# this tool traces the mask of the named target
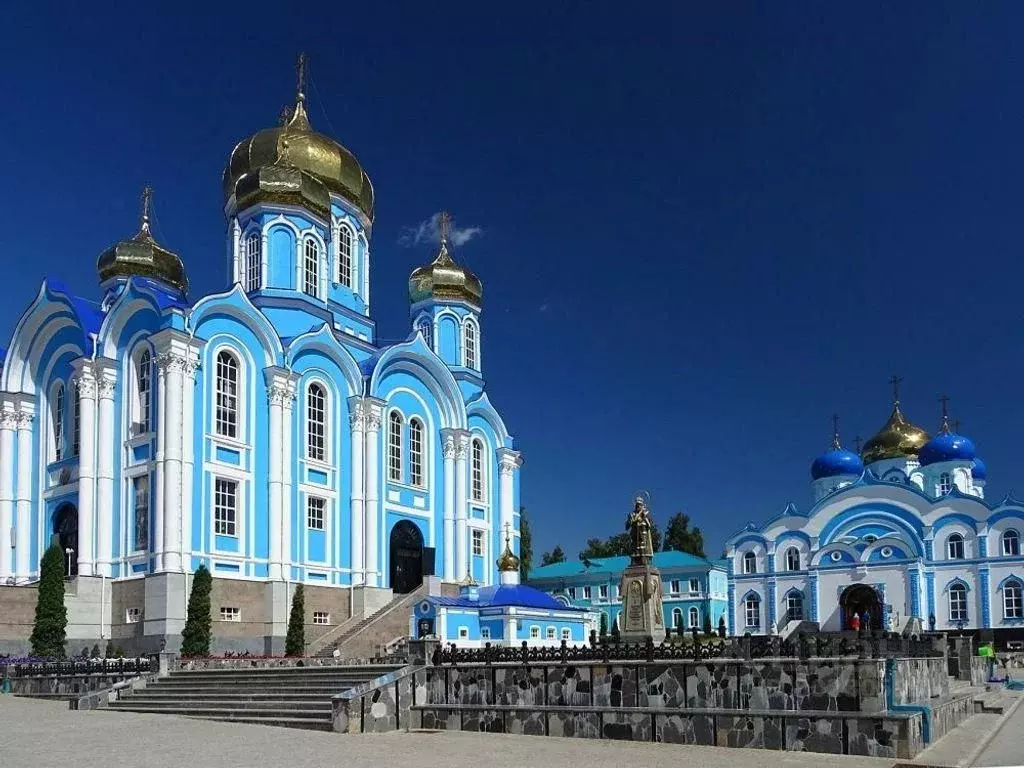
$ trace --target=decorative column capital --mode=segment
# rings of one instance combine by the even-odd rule
[[[22,414],[5,409],[0,414],[0,430],[8,430],[12,431],[21,428]]]
[[[177,372],[194,380],[196,371],[200,366],[199,354],[206,341],[196,339],[185,332],[173,329],[166,329],[150,337],[155,351],[154,362],[158,371],[162,374]]]
[[[455,443],[456,460],[466,460],[469,454],[470,438],[469,432],[464,430],[458,430],[455,435],[456,445]]]
[[[263,369],[268,401],[271,406],[277,406],[287,408],[291,408],[296,397],[298,376],[287,369],[276,366],[272,366]]]
[[[455,458],[456,450],[456,442],[455,435],[449,430],[442,431],[443,445],[443,459],[450,460]]]
[[[370,432],[375,432],[380,430],[385,402],[376,398],[368,398],[363,399],[365,411],[365,422],[366,430]]]
[[[362,398],[357,396],[348,398],[350,427],[354,432],[361,432],[366,429],[367,415],[367,408]]]
[[[500,475],[507,476],[514,475],[515,471],[523,464],[520,452],[506,448],[499,448],[497,454]]]

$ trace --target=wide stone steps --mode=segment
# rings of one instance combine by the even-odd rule
[[[189,702],[189,714],[195,714],[200,711],[211,710],[271,710],[275,711],[296,710],[313,713],[330,713],[332,707],[330,699],[323,698],[308,700],[257,700],[230,698],[225,696]],[[141,708],[156,710],[181,709],[184,703],[176,699],[164,699],[141,695],[135,695],[110,704],[111,708],[118,709],[137,710]]]
[[[346,691],[351,686],[339,687],[306,687],[284,688],[274,687],[270,689],[252,690],[244,690],[237,688],[226,689],[222,686],[212,686],[191,688],[179,687],[172,689],[166,689],[161,686],[150,685],[134,694],[133,698],[143,697],[157,699],[180,700],[196,700],[213,698],[227,700],[321,700]]]
[[[330,713],[319,711],[286,710],[267,712],[241,710],[230,708],[199,708],[188,706],[183,706],[176,709],[144,707],[125,707],[116,708],[108,711],[173,715],[226,722],[270,725],[275,726],[329,731],[332,727]]]

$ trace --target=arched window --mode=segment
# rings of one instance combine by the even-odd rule
[[[244,285],[247,292],[258,290],[261,286],[262,256],[262,239],[259,232],[252,232],[245,240],[245,258]]]
[[[466,367],[473,369],[478,369],[477,348],[477,331],[475,323],[471,320],[466,320],[464,328],[464,363]]]
[[[791,591],[787,596],[787,621],[798,620],[803,620],[803,595],[797,591]]]
[[[223,350],[218,353],[216,360],[215,381],[215,434],[225,437],[238,438],[238,391],[239,365],[237,359],[229,351]]]
[[[402,482],[402,439],[403,417],[396,411],[391,411],[389,418],[388,445],[388,479],[395,482]]]
[[[755,594],[750,594],[744,601],[745,626],[749,629],[760,628],[760,598]]]
[[[1022,600],[1022,587],[1020,581],[1012,580],[1005,583],[1003,587],[1004,611],[1004,618],[1009,619],[1019,619],[1024,618],[1024,600]]]
[[[947,551],[948,559],[965,559],[965,548],[964,539],[962,535],[958,533],[954,533],[949,536],[947,540]]]
[[[78,380],[75,380],[72,385],[73,389],[73,435],[71,456],[78,456],[80,452],[81,420],[81,399],[80,384]]]
[[[317,242],[312,238],[306,238],[304,245],[304,282],[303,289],[306,294],[315,297],[319,297],[319,248]]]
[[[476,501],[483,501],[485,497],[484,466],[484,448],[482,440],[476,438],[472,441],[471,450],[471,485],[472,499]]]
[[[52,403],[52,416],[54,451],[54,461],[59,461],[63,460],[64,444],[63,434],[64,428],[65,389],[63,384],[59,384],[55,387]]]
[[[674,628],[678,628],[682,626],[683,618],[683,613],[681,608],[675,607],[671,611],[672,619],[671,626]]]
[[[743,574],[753,574],[757,572],[757,565],[755,552],[746,552],[743,556]]]
[[[351,288],[352,284],[353,246],[353,238],[352,231],[347,225],[341,225],[338,230],[338,250],[337,267],[338,271],[337,282],[342,285]]]
[[[410,484],[421,487],[425,485],[423,444],[424,440],[424,429],[422,421],[417,418],[411,418],[409,424],[410,470]]]
[[[688,613],[688,627],[692,629],[695,628],[699,628],[699,621],[700,621],[698,608],[694,607],[690,607]]]
[[[948,494],[953,488],[951,477],[949,473],[941,473],[939,477],[939,494]]]
[[[136,403],[135,434],[145,434],[151,431],[152,368],[152,361],[149,349],[144,349],[136,360]]]
[[[1004,556],[1018,556],[1020,553],[1020,539],[1017,530],[1006,530],[1002,536],[1002,552]]]
[[[968,622],[967,589],[962,583],[955,583],[950,586],[948,591],[949,597],[949,614],[951,622]]]
[[[307,458],[316,461],[327,461],[327,452],[326,448],[327,400],[325,389],[321,384],[315,382],[310,384],[307,390]]]
[[[417,328],[428,348],[433,349],[433,326],[431,321],[427,318],[423,318],[418,323]]]
[[[800,551],[795,547],[790,547],[786,553],[786,571],[800,571]]]

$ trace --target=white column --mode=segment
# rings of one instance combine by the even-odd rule
[[[443,446],[443,541],[444,555],[443,578],[447,581],[454,581],[463,577],[456,575],[455,566],[455,521],[454,517],[455,497],[455,436],[450,430],[444,430],[442,434]]]
[[[455,455],[455,500],[456,504],[455,523],[455,566],[458,579],[465,578],[468,571],[467,510],[468,485],[467,480],[468,459],[470,440],[469,433],[464,430],[459,430],[456,435]]]
[[[17,441],[18,451],[16,500],[17,498],[16,524],[16,576],[19,583],[28,581],[34,563],[38,564],[38,557],[33,557],[30,551],[31,541],[32,472],[34,463],[32,425],[34,414],[26,408],[24,402],[18,414],[18,434]],[[48,546],[48,540],[40,542],[40,550]]]
[[[191,554],[193,549],[192,530],[192,512],[194,505],[195,451],[195,394],[196,372],[199,368],[201,346],[206,343],[193,340],[187,353],[182,372],[182,464],[180,530],[179,541],[182,571],[192,572]]]
[[[6,405],[0,416],[0,583],[5,583],[14,573],[13,552],[16,548],[12,548],[12,533],[14,529],[14,460],[15,432],[18,424],[17,413]]]
[[[286,504],[284,485],[285,468],[283,458],[285,451],[285,408],[291,397],[287,371],[279,368],[267,368],[265,372],[269,403],[269,477],[268,486],[269,496],[268,513],[269,567],[268,575],[271,580],[280,580],[284,578],[285,549],[284,528],[284,511]]]
[[[499,499],[499,520],[502,539],[504,541],[505,531],[512,528],[512,517],[515,513],[514,498],[512,491],[512,482],[515,478],[515,473],[521,463],[518,451],[514,451],[507,448],[498,448],[498,474],[500,478]]]
[[[232,265],[231,269],[232,285],[240,282],[242,270],[241,267],[241,262],[244,257],[241,250],[240,233],[240,227],[237,217],[232,219]]]
[[[90,576],[94,574],[95,558],[94,542],[95,538],[96,443],[97,384],[92,360],[82,359],[78,368],[77,379],[78,387],[79,431],[78,534],[77,559],[79,576]]]
[[[112,572],[113,530],[113,490],[115,441],[114,436],[114,395],[117,372],[116,364],[111,359],[96,367],[98,390],[98,433],[96,467],[97,484],[96,489],[96,510],[97,532],[96,575],[110,577]]]
[[[165,403],[166,418],[161,433],[164,444],[164,506],[163,535],[164,553],[163,564],[166,571],[181,572],[181,521],[182,491],[182,391],[184,359],[177,350],[168,350],[157,356],[158,364],[165,369],[166,398]]]
[[[153,507],[152,534],[152,552],[153,572],[160,572],[164,570],[164,527],[165,507],[164,494],[165,480],[164,473],[165,465],[164,461],[165,449],[163,436],[166,428],[167,416],[166,402],[167,398],[167,381],[164,366],[157,364],[155,368],[157,373],[157,412],[155,450],[155,486],[152,498]]]
[[[282,417],[282,453],[281,457],[282,467],[283,492],[281,538],[286,581],[291,577],[291,564],[293,557],[292,524],[294,517],[293,470],[295,448],[293,444],[294,406],[296,395],[296,383],[299,377],[289,373]]]
[[[360,275],[362,282],[362,297],[364,301],[366,309],[366,314],[369,315],[370,309],[370,252],[368,240],[365,236],[360,238],[362,243],[362,263],[360,267],[361,271]]]
[[[351,473],[352,485],[351,508],[351,585],[364,583],[364,532],[365,500],[364,481],[365,477],[364,456],[364,448],[366,417],[366,408],[361,398],[353,397],[348,400],[349,406],[351,433]]]
[[[365,553],[366,585],[377,587],[381,582],[379,571],[379,533],[380,517],[379,492],[380,472],[379,468],[380,448],[379,440],[383,407],[381,401],[367,400],[366,430],[365,477]]]

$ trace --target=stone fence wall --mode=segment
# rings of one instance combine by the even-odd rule
[[[950,691],[946,660],[942,658],[911,658],[895,660],[893,679],[893,696],[895,704],[900,705],[919,703],[926,703],[934,698],[948,695]]]

